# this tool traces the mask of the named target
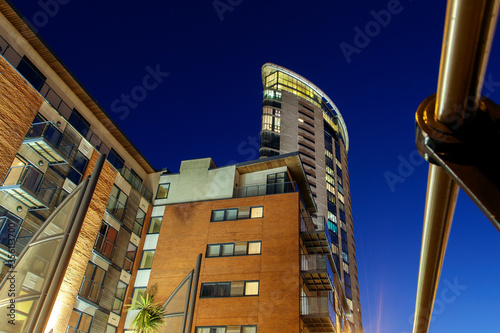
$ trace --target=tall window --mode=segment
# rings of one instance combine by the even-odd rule
[[[141,236],[142,228],[143,226],[146,213],[141,209],[139,208],[137,213],[136,216],[132,232],[140,237]]]
[[[107,211],[120,221],[123,219],[127,201],[128,196],[115,185],[113,185],[109,201],[108,200]]]
[[[68,121],[84,138],[87,134],[90,128],[90,123],[75,109],[73,109]]]
[[[108,259],[111,259],[112,255],[113,255],[118,231],[103,221],[94,246],[94,249]]]
[[[0,243],[6,246],[10,247],[14,247],[17,243],[18,234],[20,233],[21,225],[23,220],[19,217],[13,214],[8,210],[1,206],[0,207]]]
[[[115,298],[112,307],[112,312],[117,313],[115,314],[120,314],[122,309],[123,303],[125,297],[127,286],[128,285],[121,281],[119,281],[116,291]]]
[[[266,193],[269,194],[275,194],[291,192],[289,191],[292,189],[288,188],[292,185],[288,182],[288,176],[287,172],[278,172],[280,173],[276,173],[267,175],[267,189]]]
[[[70,180],[75,184],[79,184],[81,180],[87,166],[88,162],[88,158],[79,151],[77,151],[77,153],[73,161],[67,177]]]
[[[83,281],[79,293],[79,295],[83,297],[96,304],[99,303],[103,288],[103,282],[105,275],[105,270],[91,262],[89,262],[87,267]]]
[[[280,118],[281,112],[279,109],[271,108],[273,107],[264,106],[263,108],[262,125],[262,129],[278,133],[280,133],[280,128],[281,128],[280,124],[281,120]]]
[[[36,90],[40,90],[45,82],[46,78],[30,60],[24,56],[23,57],[18,65],[17,69],[24,77],[27,81],[31,83]]]
[[[131,273],[136,255],[137,249],[137,245],[136,247],[133,243],[129,243],[125,257],[123,267],[123,269],[129,273]]]
[[[142,256],[140,265],[139,269],[151,269],[153,261],[155,251],[153,250],[146,250],[148,251],[143,251],[143,256]]]
[[[68,327],[66,332],[71,333],[80,333],[84,332],[85,333],[89,332],[91,323],[93,317],[87,314],[75,309],[73,309],[72,313],[69,320]]]

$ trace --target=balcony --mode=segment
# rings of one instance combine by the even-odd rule
[[[46,209],[51,205],[58,187],[49,180],[45,178],[44,174],[34,167],[35,166],[20,166],[10,168],[0,188],[0,190],[10,195],[31,209]]]
[[[310,255],[301,255],[301,273],[305,283],[310,291],[334,291],[334,276],[332,268],[332,264],[329,260],[327,254],[314,254]]]
[[[23,143],[30,147],[47,160],[51,164],[55,164],[68,163],[72,153],[76,146],[75,144],[60,145],[64,135],[56,129],[52,122],[40,122],[32,125],[29,130],[23,142]]]
[[[298,186],[297,188],[296,182],[284,182],[282,183],[253,185],[235,188],[234,193],[234,197],[237,198],[257,196],[277,194],[289,193],[298,191]]]
[[[103,235],[99,233],[94,246],[94,250],[96,251],[110,261],[113,256],[115,251],[116,245],[111,241]]]
[[[301,236],[304,243],[309,253],[331,253],[332,243],[331,235],[328,230],[325,218],[322,215],[317,217],[301,217]]]
[[[301,296],[301,317],[305,325],[309,330],[311,332],[319,332],[336,333],[336,316],[333,304],[330,300],[330,296],[315,296],[313,297]]]
[[[79,291],[79,296],[95,304],[99,304],[103,289],[102,285],[85,276],[84,277],[81,287]]]

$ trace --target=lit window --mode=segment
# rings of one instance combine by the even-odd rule
[[[251,282],[245,282],[245,295],[247,296],[254,295],[258,295],[259,287],[259,282],[257,281],[253,281]]]
[[[149,229],[148,233],[152,234],[161,232],[160,231],[160,229],[162,221],[162,217],[152,217],[151,220]]]
[[[256,255],[261,254],[261,241],[253,241],[251,242],[239,242],[233,243],[213,244],[208,244],[207,249],[206,257],[234,256],[245,255]]]
[[[170,183],[166,183],[162,184],[159,184],[156,199],[164,199],[168,197],[169,187],[170,187]]]
[[[153,250],[149,250],[147,251],[143,251],[143,255],[141,261],[139,269],[151,269],[153,261],[153,259],[155,251]]]
[[[263,208],[262,206],[260,207],[252,207],[251,210],[251,218],[262,218],[263,216]]]
[[[258,206],[256,207],[243,207],[226,209],[214,210],[212,212],[211,221],[214,222],[233,220],[241,219],[256,218],[263,218],[263,206]]]

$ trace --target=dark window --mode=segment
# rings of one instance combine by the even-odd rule
[[[89,161],[85,155],[84,155],[79,151],[77,151],[77,153],[74,159],[71,167],[68,173],[68,179],[74,183],[75,184],[79,184],[82,179],[84,173],[87,166],[88,162]]]
[[[269,174],[267,176],[267,184],[266,193],[269,194],[275,194],[292,192],[290,188],[293,185],[289,182],[288,175],[286,172],[279,172],[281,173]]]
[[[24,56],[21,61],[17,67],[17,69],[24,77],[36,90],[40,90],[45,82],[46,78],[30,60]]]
[[[129,243],[126,253],[123,266],[123,269],[128,272],[131,273],[136,255],[137,249],[137,245],[136,247],[133,243]]]
[[[116,218],[121,221],[123,219],[128,198],[128,196],[115,185],[113,186],[106,210]]]
[[[124,159],[113,149],[112,148],[107,157],[107,159],[117,170],[121,170],[124,166]]]
[[[68,121],[83,137],[86,137],[90,127],[90,123],[75,109],[73,109]]]
[[[18,248],[21,243],[18,239],[21,229],[21,225],[23,221],[21,218],[13,214],[8,210],[1,206],[0,207],[0,243],[8,247]],[[22,240],[23,244],[28,242],[29,238],[25,240]]]
[[[117,236],[118,231],[103,221],[94,246],[94,249],[108,259],[111,259],[114,252],[115,243]]]
[[[79,293],[80,296],[87,299],[95,304],[99,303],[103,288],[103,282],[105,275],[105,270],[89,261]]]
[[[72,313],[69,320],[67,332],[70,333],[85,333],[89,332],[91,323],[93,318],[93,317],[87,314],[75,309],[73,309]]]
[[[340,162],[341,162],[341,158],[340,147],[339,143],[336,140],[335,143],[335,149],[336,159]]]
[[[225,282],[203,283],[201,287],[201,291],[200,298],[219,297],[226,297],[249,296],[257,296],[259,288],[259,281],[235,281],[231,282]]]
[[[146,213],[141,209],[139,207],[137,214],[136,213],[136,218],[134,223],[133,232],[134,233],[140,237],[141,235],[143,225]]]

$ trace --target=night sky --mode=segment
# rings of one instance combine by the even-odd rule
[[[272,62],[295,71],[320,87],[335,103],[344,117],[350,137],[349,170],[363,320],[366,333],[411,333],[416,290],[428,167],[416,151],[414,140],[416,110],[421,101],[436,91],[446,6],[444,1],[421,0],[307,1],[218,0],[192,1],[149,1],[43,0],[39,1],[13,0],[15,4],[70,69],[156,168],[166,167],[177,173],[181,160],[210,157],[220,166],[258,158],[262,92],[260,69],[265,62]],[[500,332],[500,327],[500,235],[465,194],[460,192],[430,332]],[[494,100],[500,103],[500,40],[496,38],[486,76],[488,83],[482,91]],[[156,72],[156,80],[143,81],[150,72]]]

